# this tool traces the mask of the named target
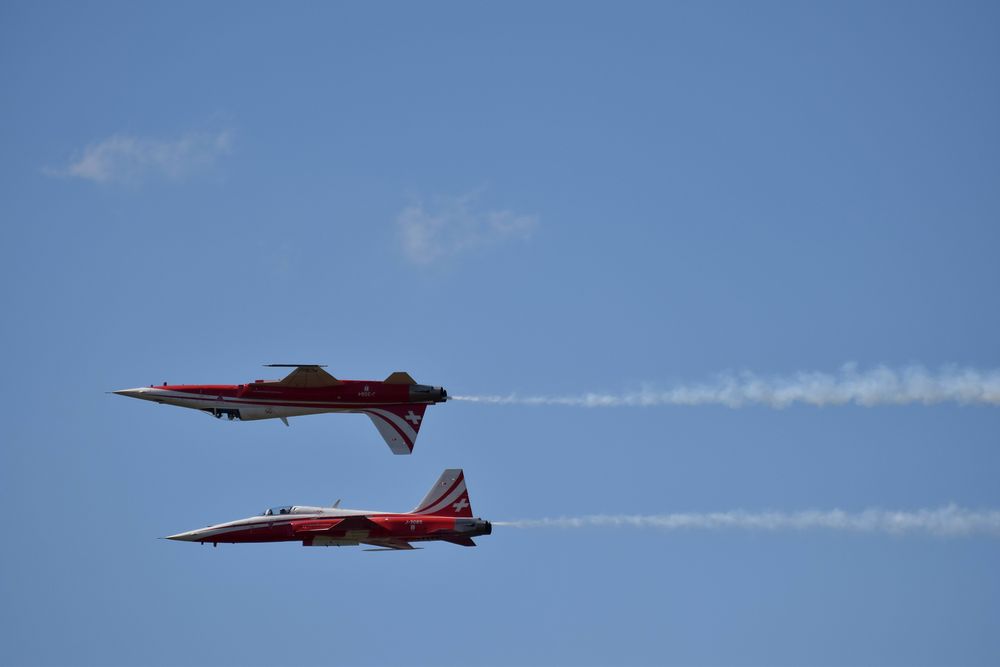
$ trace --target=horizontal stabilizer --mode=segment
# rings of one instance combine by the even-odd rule
[[[386,384],[395,384],[412,385],[417,384],[413,378],[408,373],[397,371],[389,375],[383,382]]]
[[[465,537],[451,537],[449,538],[444,538],[444,542],[445,541],[462,546],[471,547],[477,546],[475,542],[471,538]]]

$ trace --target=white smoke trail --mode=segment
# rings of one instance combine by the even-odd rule
[[[951,505],[936,509],[922,509],[911,511],[891,511],[879,509],[869,509],[855,513],[838,510],[788,512],[749,512],[741,510],[709,513],[676,513],[657,515],[592,515],[493,522],[493,526],[504,526],[516,528],[595,528],[618,527],[649,528],[664,530],[705,530],[714,531],[731,529],[768,532],[818,530],[875,534],[925,534],[940,537],[955,537],[984,535],[1000,537],[1000,510],[970,510]]]
[[[948,366],[934,373],[918,365],[897,370],[882,366],[860,372],[855,364],[845,364],[837,374],[818,372],[801,372],[788,376],[761,376],[748,372],[722,374],[709,383],[677,386],[666,390],[645,387],[637,391],[618,393],[590,393],[563,396],[477,395],[462,395],[451,397],[457,400],[493,404],[556,405],[579,407],[664,406],[720,405],[734,408],[755,405],[782,408],[797,403],[819,406],[833,406],[855,404],[860,406],[955,403],[963,404],[1000,405],[1000,369],[983,370]]]

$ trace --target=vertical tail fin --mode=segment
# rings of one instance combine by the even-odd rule
[[[390,405],[360,409],[360,412],[367,414],[394,454],[406,455],[411,453],[427,406],[419,404],[417,405]]]
[[[473,517],[472,511],[462,469],[449,469],[444,471],[419,505],[410,512],[414,514],[456,517]]]

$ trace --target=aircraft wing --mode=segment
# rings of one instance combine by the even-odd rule
[[[303,533],[319,534],[334,531],[343,531],[347,532],[356,531],[383,531],[383,528],[363,515],[356,515],[339,518],[308,519],[300,521],[292,521],[292,529],[296,534]]]
[[[366,551],[402,550],[412,550],[417,549],[407,541],[399,539],[387,539],[383,540],[361,540],[361,543],[376,547],[372,549],[366,549]]]
[[[387,405],[376,407],[366,408],[360,411],[369,417],[393,453],[399,455],[407,455],[411,453],[427,406],[423,404],[414,405]]]
[[[377,524],[367,517],[362,515],[355,515],[346,517],[335,525],[337,530],[354,531],[366,530],[369,531],[385,531],[384,527]]]
[[[295,368],[288,375],[277,383],[282,386],[298,388],[317,388],[335,386],[343,383],[327,372],[319,365],[272,364],[268,364],[267,367],[291,367]]]

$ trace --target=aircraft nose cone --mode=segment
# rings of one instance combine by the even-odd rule
[[[135,398],[142,399],[152,400],[156,393],[156,389],[149,387],[140,387],[138,388],[124,389],[111,392],[112,393],[118,395]]]
[[[180,541],[197,541],[197,535],[199,531],[189,531],[169,536],[167,535],[165,539]]]

